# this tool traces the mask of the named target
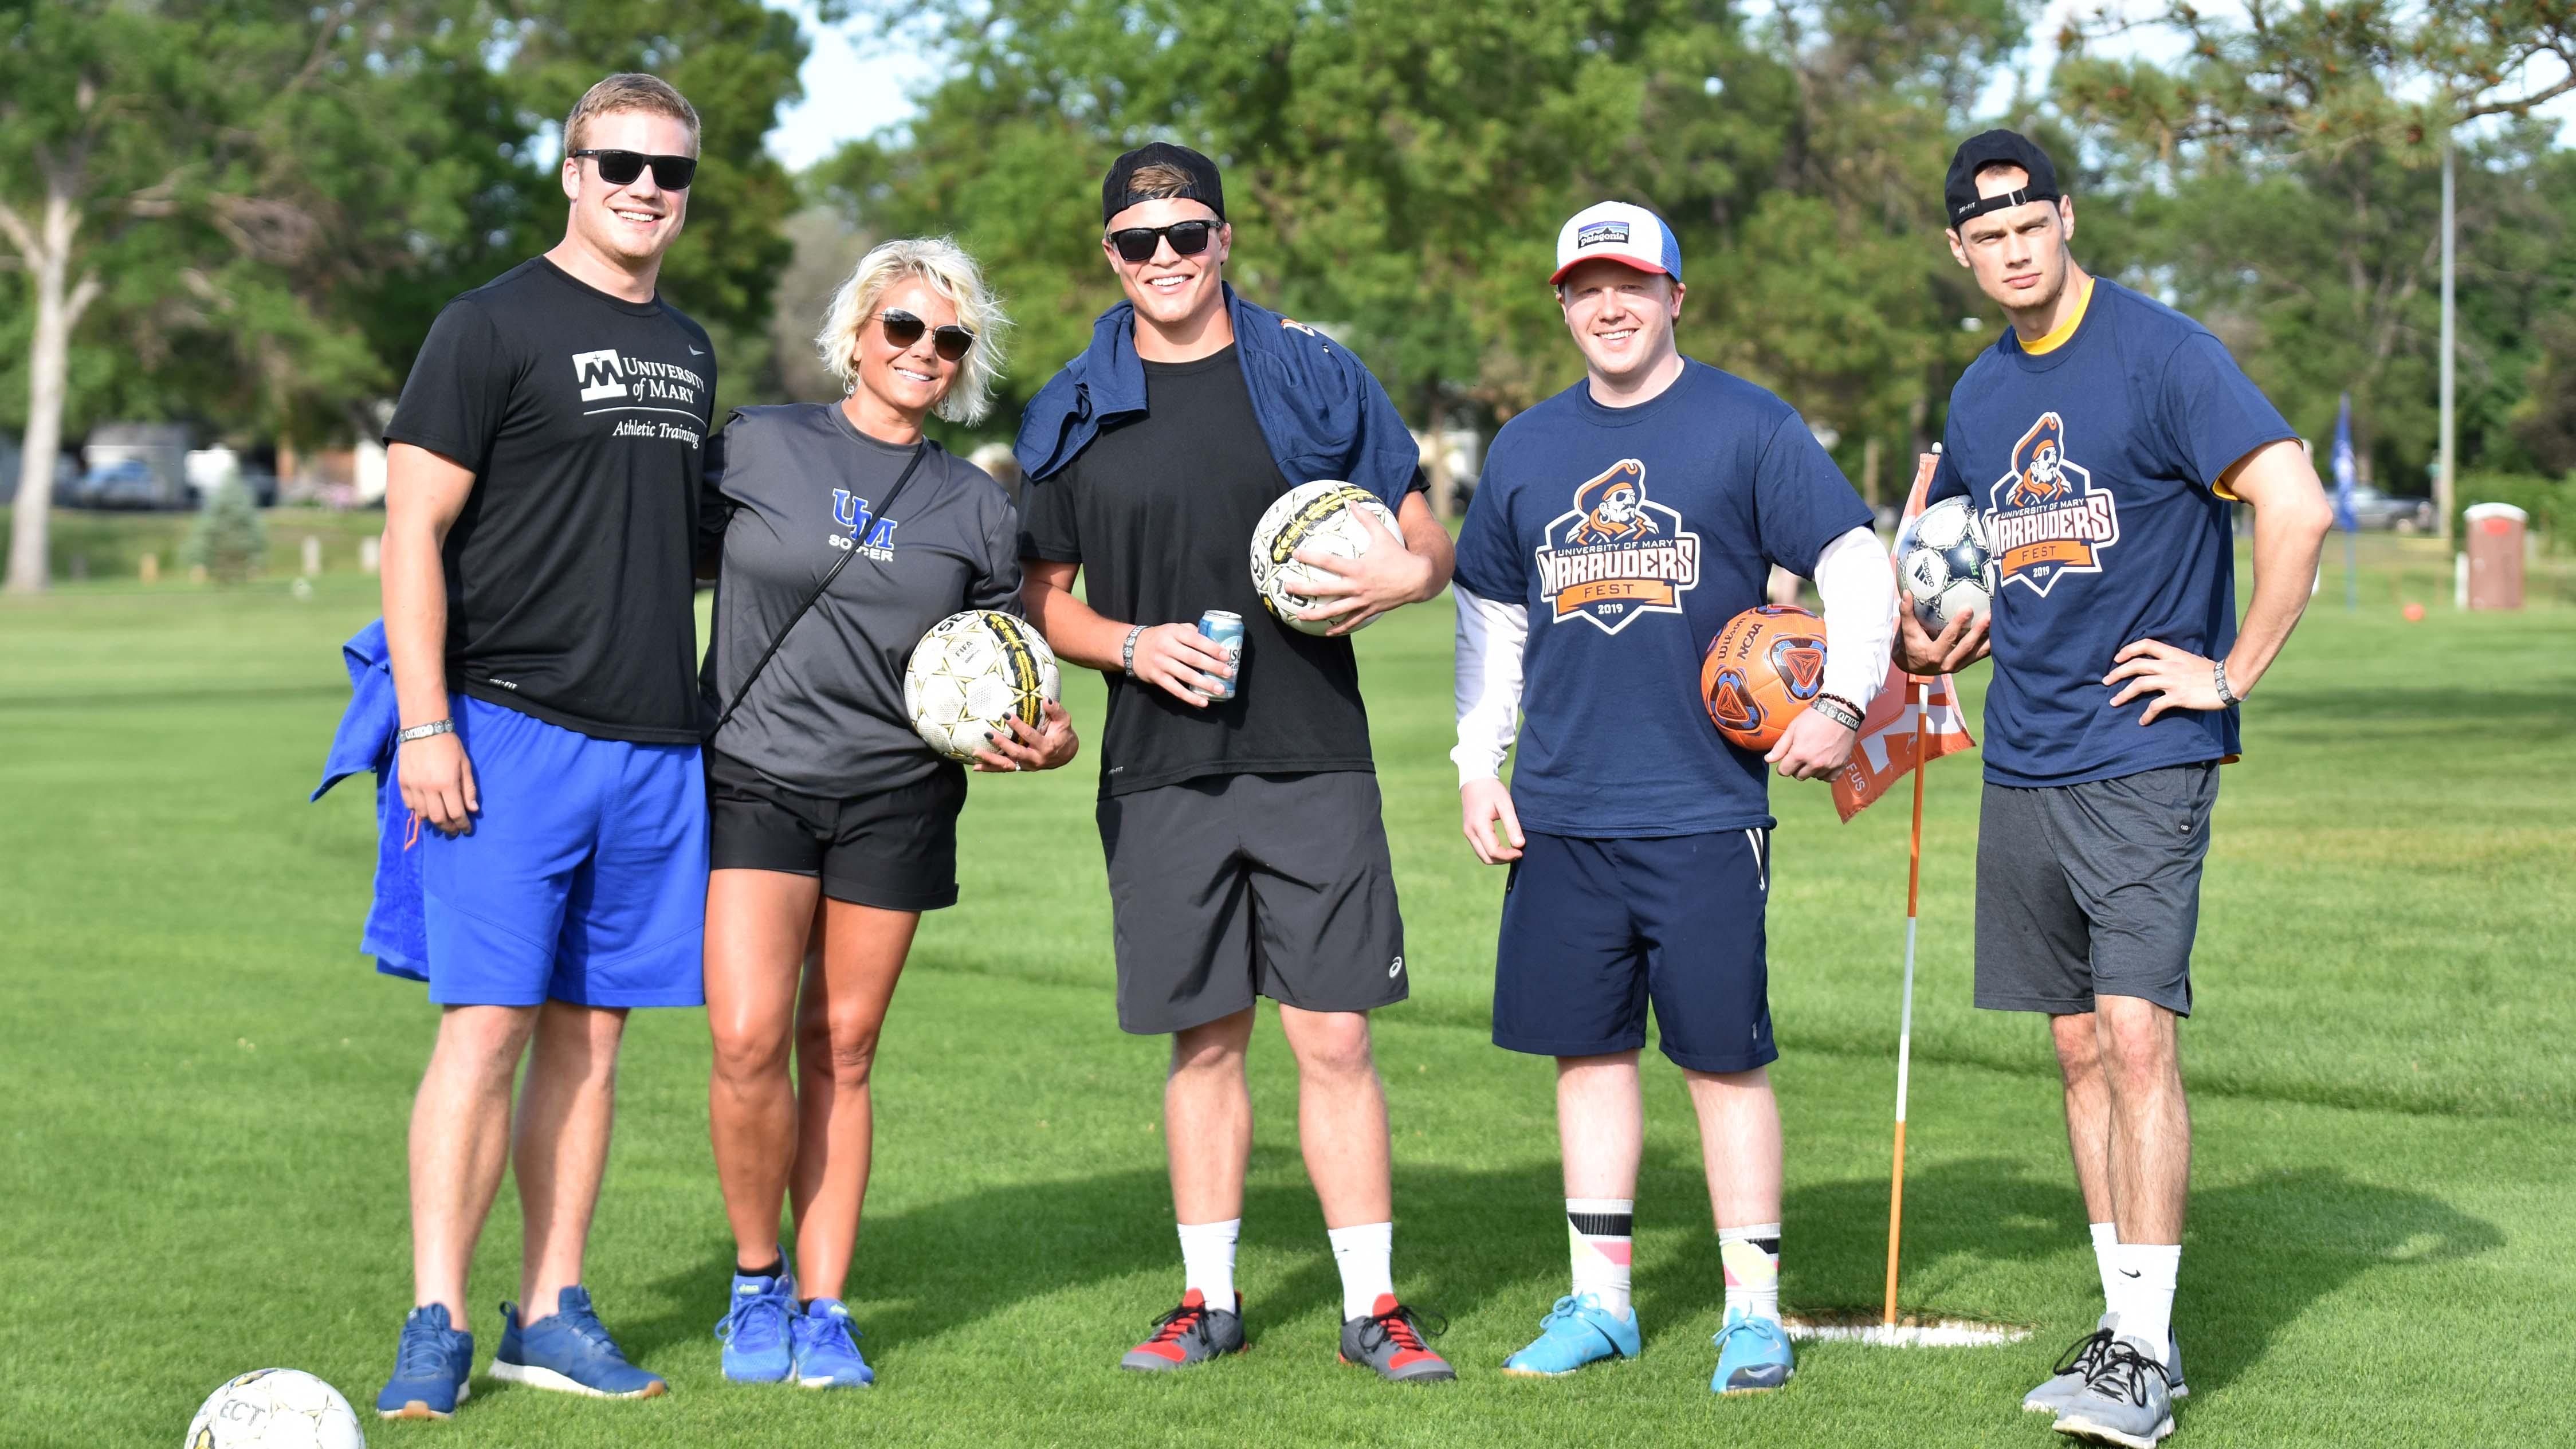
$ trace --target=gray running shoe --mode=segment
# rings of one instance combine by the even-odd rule
[[[1188,1367],[1243,1350],[1246,1344],[1240,1313],[1241,1300],[1238,1294],[1234,1312],[1207,1306],[1200,1290],[1191,1288],[1177,1308],[1154,1322],[1154,1333],[1123,1356],[1120,1367],[1129,1371],[1160,1372]]]
[[[2153,1449],[2174,1430],[2169,1384],[2164,1369],[2137,1338],[2115,1338],[2099,1357],[2081,1392],[2061,1413],[2053,1425],[2057,1432],[2132,1449]]]
[[[1418,1319],[1427,1316],[1435,1320],[1430,1332],[1436,1337],[1447,1325],[1438,1315],[1424,1315],[1400,1303],[1391,1293],[1377,1296],[1371,1314],[1346,1320],[1341,1333],[1340,1361],[1369,1367],[1383,1379],[1398,1382],[1451,1381],[1457,1377],[1450,1364],[1426,1346]]]
[[[2082,1391],[2091,1369],[2116,1336],[2117,1313],[2105,1313],[2093,1334],[2073,1345],[2060,1356],[2050,1378],[2027,1394],[2021,1406],[2028,1412],[2062,1413]],[[2166,1370],[2170,1398],[2177,1401],[2187,1396],[2177,1336],[2169,1339]]]

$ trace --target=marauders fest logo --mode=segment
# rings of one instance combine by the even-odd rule
[[[1571,509],[1550,522],[1534,558],[1554,622],[1579,616],[1612,635],[1643,613],[1683,613],[1681,596],[1698,584],[1701,543],[1676,510],[1648,499],[1643,461],[1624,459],[1574,489]]]
[[[2096,488],[2089,470],[2067,460],[2062,415],[2049,410],[2038,419],[2014,447],[2010,471],[1991,485],[1988,519],[1993,562],[2003,583],[2019,583],[2043,597],[2064,574],[2101,572],[2100,552],[2119,542],[2116,500],[2107,488]]]

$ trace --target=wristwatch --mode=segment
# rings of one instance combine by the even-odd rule
[[[1122,672],[1129,677],[1134,677],[1134,655],[1139,640],[1147,626],[1138,623],[1129,630],[1122,644]]]
[[[1853,703],[1837,695],[1820,694],[1811,702],[1809,709],[1848,729],[1859,730],[1863,721],[1863,714]]]
[[[2215,690],[2222,706],[2235,706],[2241,702],[2241,698],[2230,688],[2224,659],[2214,661],[2214,678]]]
[[[397,731],[395,738],[397,745],[405,744],[441,734],[453,733],[455,729],[452,719],[440,719]]]

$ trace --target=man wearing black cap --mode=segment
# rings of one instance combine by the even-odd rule
[[[2098,1327],[2024,1403],[2068,1434],[2147,1449],[2173,1430],[2170,1402],[2186,1392],[2171,1321],[2188,1179],[2189,1123],[2178,1059],[2178,1022],[2191,1008],[2190,960],[2218,765],[2239,755],[2238,703],[2252,693],[2301,615],[2331,512],[2298,438],[2207,329],[2137,292],[2086,274],[2069,256],[2076,215],[2045,152],[2021,135],[1996,129],[1960,146],[1944,185],[1949,249],[2012,323],[1955,385],[1932,499],[1964,495],[1984,517],[1995,559],[1986,771],[1978,861],[1976,1004],[2048,1014],[2063,1077],[2068,1134],[2107,1301]],[[1961,619],[1933,638],[1905,611],[1895,654],[1915,673],[1955,669],[1988,653],[1988,621]],[[2231,504],[2253,507],[2254,590],[2241,628],[2235,618]]]
[[[1418,448],[1378,383],[1355,357],[1314,331],[1242,300],[1222,280],[1232,236],[1216,165],[1188,148],[1158,143],[1121,155],[1102,184],[1103,253],[1129,299],[1098,320],[1090,347],[1047,384],[1026,413],[1016,450],[1026,476],[1026,608],[1060,656],[1108,676],[1098,816],[1112,895],[1120,1025],[1129,1032],[1173,1037],[1166,1101],[1169,1161],[1186,1276],[1184,1298],[1122,1362],[1133,1371],[1171,1371],[1239,1350],[1245,1342],[1232,1269],[1253,1126],[1243,1066],[1258,996],[1274,1000],[1300,1075],[1299,1133],[1343,1280],[1342,1358],[1399,1381],[1454,1378],[1392,1290],[1390,1136],[1365,1013],[1408,995],[1402,934],[1350,632],[1387,610],[1434,596],[1448,581],[1451,541],[1422,498]],[[1310,618],[1339,620],[1326,638],[1295,632],[1265,610],[1250,578],[1248,546],[1262,512],[1294,484],[1343,479],[1379,497],[1400,524],[1356,560],[1323,563],[1340,577]],[[1241,671],[1195,624],[1208,609],[1242,616]]]

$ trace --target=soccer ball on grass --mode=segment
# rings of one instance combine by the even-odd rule
[[[245,1373],[226,1382],[205,1401],[187,1430],[184,1449],[364,1449],[366,1439],[348,1402],[328,1384],[308,1373],[290,1369],[269,1368]]]

